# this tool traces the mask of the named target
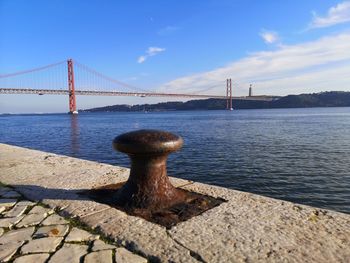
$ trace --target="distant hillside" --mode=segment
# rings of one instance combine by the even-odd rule
[[[253,101],[233,100],[234,109],[252,109],[275,108],[294,108],[317,107],[350,107],[350,92],[323,92],[321,93],[293,95],[289,95],[273,101]],[[185,102],[167,102],[154,104],[128,105],[115,105],[89,109],[83,110],[79,110],[85,112],[110,112],[117,111],[130,112],[147,110],[148,111],[162,111],[185,110],[222,110],[226,108],[226,100],[222,99],[208,99],[204,100],[193,100]]]

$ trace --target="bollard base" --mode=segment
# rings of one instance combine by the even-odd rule
[[[169,229],[176,224],[187,220],[221,204],[221,203],[226,202],[226,200],[196,193],[181,189],[176,189],[181,191],[186,195],[186,199],[182,202],[170,206],[165,208],[159,209],[134,208],[115,201],[116,194],[122,187],[125,183],[112,184],[82,192],[81,195],[87,196],[94,201],[105,204],[125,212],[130,215],[140,217],[146,220],[163,226]]]

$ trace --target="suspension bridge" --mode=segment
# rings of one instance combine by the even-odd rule
[[[107,76],[69,58],[68,60],[40,67],[8,74],[0,75],[0,94],[34,94],[43,95],[47,94],[54,95],[67,95],[69,99],[69,113],[76,114],[77,112],[76,95],[107,96],[127,96],[150,97],[166,97],[195,98],[202,99],[209,98],[226,99],[227,103],[227,109],[232,109],[232,100],[261,100],[268,101],[279,98],[276,96],[252,96],[251,86],[249,90],[249,96],[232,96],[232,83],[231,79],[226,79],[226,95],[206,94],[201,94],[201,90],[191,93],[170,93],[147,91]],[[210,88],[209,89],[217,87],[217,85]]]

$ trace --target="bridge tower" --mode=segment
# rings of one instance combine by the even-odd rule
[[[232,101],[232,81],[231,79],[227,79],[226,82],[226,109],[229,110],[233,110]]]
[[[249,97],[253,96],[252,95],[252,84],[250,84],[249,91]]]
[[[74,78],[73,61],[72,59],[68,59],[67,61],[68,69],[68,79],[69,97],[69,113],[72,114],[77,114],[78,112],[76,108],[76,100],[75,93]]]

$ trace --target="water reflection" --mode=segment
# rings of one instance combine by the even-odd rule
[[[78,115],[72,113],[70,121],[71,127],[70,131],[71,131],[70,135],[71,143],[71,151],[74,156],[79,156],[80,149],[79,136],[80,132],[79,127],[79,119]]]

